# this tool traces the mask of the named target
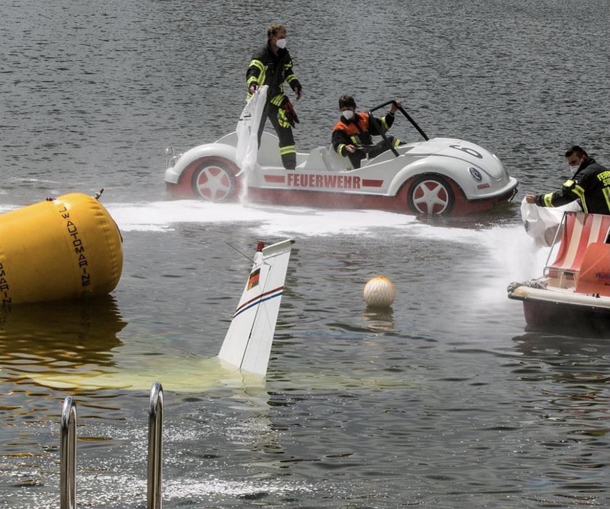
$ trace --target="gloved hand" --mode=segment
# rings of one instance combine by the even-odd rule
[[[536,202],[536,195],[531,193],[527,193],[525,197],[526,202],[530,204],[535,204]]]
[[[301,87],[299,86],[295,88],[296,99],[299,100],[303,97],[303,91]]]
[[[285,98],[282,107],[284,111],[286,119],[292,127],[295,127],[295,123],[300,123],[300,122],[292,104],[286,96]]]

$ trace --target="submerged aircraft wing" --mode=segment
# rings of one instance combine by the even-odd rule
[[[145,359],[120,361],[104,363],[91,357],[87,357],[87,362],[65,367],[62,363],[52,362],[44,370],[37,364],[33,370],[19,364],[19,375],[40,385],[61,389],[101,390],[108,389],[148,390],[153,382],[161,381],[166,390],[194,392],[221,387],[260,387],[267,370],[292,245],[295,240],[289,239],[265,248],[261,242],[244,290],[221,348],[220,356],[211,358],[192,358],[160,356],[150,356]],[[52,352],[61,350],[65,345],[47,347]],[[31,313],[26,313],[26,319],[31,321]],[[53,354],[49,353],[48,357],[52,360]],[[121,341],[114,337],[121,346]]]
[[[293,240],[289,239],[264,248],[260,242],[254,259],[254,263],[242,295],[223,343],[218,358],[242,370],[262,376],[266,374],[288,266]]]

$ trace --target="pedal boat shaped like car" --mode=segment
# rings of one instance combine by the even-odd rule
[[[348,208],[373,209],[413,214],[465,215],[489,210],[501,203],[511,200],[517,192],[518,180],[509,176],[502,163],[494,154],[476,144],[453,138],[429,138],[401,106],[397,108],[420,134],[425,141],[402,144],[371,159],[363,159],[361,168],[354,170],[348,158],[340,156],[332,147],[318,147],[307,153],[297,153],[297,170],[286,170],[282,166],[277,137],[264,131],[257,157],[257,164],[248,179],[248,198],[252,202],[327,208]],[[175,157],[172,149],[167,149],[167,167],[164,178],[169,194],[176,198],[198,198],[211,201],[229,201],[237,198],[245,181],[236,162],[237,133],[230,133],[214,143],[197,146]],[[395,102],[389,101],[370,110],[371,113]]]
[[[542,277],[525,283],[512,283],[508,288],[508,298],[523,301],[524,313],[527,324],[535,328],[552,328],[568,332],[572,329],[585,329],[589,331],[610,331],[610,246],[607,242],[610,225],[610,216],[569,211],[565,213],[552,245]],[[556,257],[552,264],[547,263],[556,251]]]

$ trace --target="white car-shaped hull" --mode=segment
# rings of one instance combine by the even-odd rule
[[[416,214],[464,215],[489,210],[499,204],[510,200],[516,192],[518,182],[508,174],[500,160],[493,154],[478,145],[460,139],[442,138],[429,139],[401,107],[400,109],[424,137],[426,141],[403,144],[372,159],[363,159],[361,168],[353,169],[348,158],[342,157],[331,148],[319,147],[308,153],[297,153],[297,170],[286,170],[282,166],[277,137],[267,132],[263,134],[257,157],[257,164],[248,177],[248,197],[251,201],[287,205],[299,205],[329,208],[365,208]],[[171,195],[180,198],[199,198],[212,201],[228,201],[238,197],[246,179],[236,162],[237,134],[232,133],[213,143],[197,146],[178,156],[169,158],[164,180]]]

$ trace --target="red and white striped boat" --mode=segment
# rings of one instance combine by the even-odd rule
[[[542,277],[525,283],[512,283],[508,288],[509,298],[522,301],[526,322],[532,326],[554,326],[558,328],[574,327],[599,330],[604,329],[610,330],[610,246],[607,242],[610,226],[610,216],[577,212],[565,212],[558,232],[562,232],[560,242],[557,234],[549,255]],[[556,253],[554,261],[549,265],[548,261]]]

